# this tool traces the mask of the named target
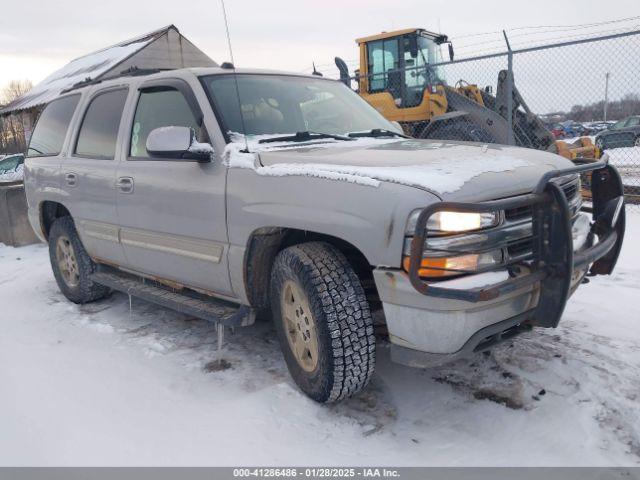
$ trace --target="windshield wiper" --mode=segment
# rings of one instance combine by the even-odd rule
[[[288,135],[277,137],[263,139],[259,140],[260,144],[264,143],[283,142],[287,141],[296,142],[302,142],[316,139],[329,138],[337,140],[348,141],[354,140],[348,136],[325,133],[306,131],[296,132],[294,135]]]
[[[348,137],[352,138],[367,137],[375,137],[373,138],[382,137],[386,137],[395,136],[403,138],[412,138],[408,136],[395,131],[385,129],[375,128],[371,130],[363,132],[357,132],[349,133]]]

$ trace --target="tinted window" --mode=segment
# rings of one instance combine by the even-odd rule
[[[201,130],[194,115],[182,93],[176,90],[166,90],[146,92],[141,93],[137,106],[131,133],[130,156],[135,157],[149,157],[146,148],[147,137],[151,131],[157,128],[167,126],[177,126],[190,127],[195,131],[199,141],[204,141],[204,134]]]
[[[79,155],[103,159],[114,159],[117,135],[128,91],[123,89],[102,93],[95,97],[88,106],[81,126],[76,146],[75,153]]]
[[[79,100],[80,95],[73,95],[53,101],[47,105],[40,116],[32,135],[29,145],[28,152],[28,156],[58,155],[61,151],[69,124]]]

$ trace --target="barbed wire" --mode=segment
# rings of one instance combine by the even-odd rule
[[[618,23],[633,20],[640,19],[640,16],[633,16],[620,19],[616,19],[607,21],[582,24],[566,25],[543,25],[533,26],[515,27],[507,30],[508,32],[532,29],[555,28],[562,28],[570,30],[576,28],[585,28],[607,24]],[[451,39],[456,39],[469,38],[497,34],[502,34],[502,31],[492,31],[490,32],[474,33],[453,37]]]

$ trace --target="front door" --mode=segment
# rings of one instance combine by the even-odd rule
[[[174,79],[148,81],[139,88],[135,110],[128,121],[127,159],[119,164],[116,182],[117,205],[121,239],[128,267],[137,272],[184,285],[226,295],[231,294],[226,251],[228,246],[225,211],[225,195],[226,167],[219,161],[205,163],[177,158],[153,158],[146,151],[146,140],[152,130],[166,126],[185,126],[195,130],[198,141],[209,142],[208,135],[204,126],[202,113],[190,87],[185,81]]]

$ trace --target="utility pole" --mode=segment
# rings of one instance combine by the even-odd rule
[[[605,123],[607,121],[608,107],[608,102],[609,84],[610,72],[606,72],[605,77],[605,88],[604,109],[604,119]]]

